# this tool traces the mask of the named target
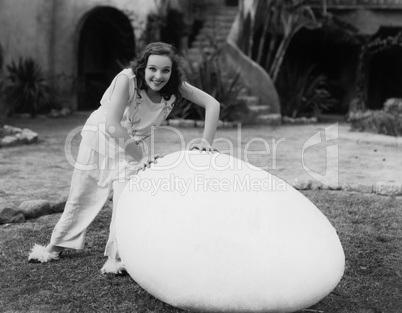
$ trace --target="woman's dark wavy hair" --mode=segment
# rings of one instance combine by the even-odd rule
[[[161,89],[160,94],[165,100],[169,100],[173,94],[175,97],[175,103],[178,103],[182,97],[180,90],[180,88],[185,79],[183,68],[181,63],[181,59],[175,47],[169,44],[161,42],[157,42],[146,45],[146,47],[138,56],[134,61],[130,63],[130,67],[136,76],[137,82],[137,93],[140,98],[140,90],[148,90],[148,87],[145,81],[145,69],[150,55],[157,55],[166,56],[170,58],[172,62],[171,76],[167,84]]]

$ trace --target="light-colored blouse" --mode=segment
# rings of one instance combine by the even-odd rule
[[[117,156],[116,151],[121,153],[122,148],[117,143],[106,131],[106,119],[107,111],[110,106],[110,102],[111,96],[115,87],[117,77],[124,75],[128,77],[129,81],[129,98],[126,105],[121,122],[122,127],[126,130],[130,137],[138,144],[150,136],[154,127],[159,127],[167,117],[173,108],[175,98],[173,95],[169,100],[165,100],[162,96],[161,102],[157,103],[152,102],[144,90],[140,90],[140,97],[138,96],[136,78],[131,69],[124,69],[115,77],[110,85],[105,92],[100,102],[100,107],[91,114],[86,123],[81,133],[82,137],[82,143],[90,147],[94,150],[104,155],[106,154],[110,157]]]

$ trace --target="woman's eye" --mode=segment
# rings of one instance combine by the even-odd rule
[[[169,73],[170,71],[171,70],[167,69],[162,72],[166,73]]]

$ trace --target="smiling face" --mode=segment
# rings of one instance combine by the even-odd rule
[[[149,56],[147,64],[145,70],[145,79],[146,83],[150,89],[156,92],[160,91],[168,82],[171,76],[172,68],[172,62],[170,58],[166,56],[162,55],[153,55],[153,54]]]

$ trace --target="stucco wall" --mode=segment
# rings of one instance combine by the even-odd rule
[[[49,70],[50,47],[51,37],[52,18],[53,2],[45,0],[0,0],[0,42],[4,50],[5,64],[9,64],[12,60],[16,60],[20,57],[32,57],[40,64],[45,71]]]
[[[121,11],[130,19],[136,40],[140,39],[143,33],[147,16],[151,12],[156,11],[155,2],[148,0],[33,0],[0,0],[0,42],[4,50],[5,58],[5,64],[9,64],[11,60],[15,60],[21,57],[31,57],[38,62],[49,78],[61,74],[72,77],[76,76],[78,43],[81,29],[86,17],[91,10],[100,6],[112,7]],[[68,81],[61,85],[61,93],[71,93],[72,81]]]
[[[275,114],[280,113],[280,100],[273,82],[268,73],[257,63],[247,56],[237,47],[236,43],[240,34],[240,19],[239,12],[234,23],[233,24],[227,39],[227,43],[224,48],[226,60],[230,66],[237,67],[240,69],[243,74],[241,79],[251,94],[258,97],[260,105],[269,106],[269,113]],[[242,5],[245,16],[248,12],[252,12],[254,8],[252,0],[243,0]]]
[[[255,62],[246,56],[236,45],[233,41],[229,39],[223,49],[226,64],[230,68],[236,68],[241,71],[240,79],[242,82],[253,96],[257,96],[259,100],[259,105],[269,106],[269,114],[280,114],[280,101],[274,85],[271,79],[264,69]]]

